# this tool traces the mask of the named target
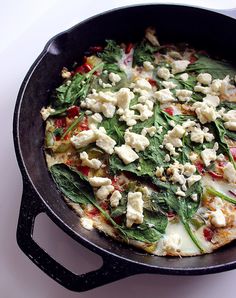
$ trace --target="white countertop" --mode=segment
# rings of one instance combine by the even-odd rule
[[[130,277],[102,287],[80,294],[71,292],[65,289],[52,280],[37,267],[21,252],[16,243],[15,236],[22,191],[22,182],[14,152],[12,133],[12,121],[15,102],[20,85],[29,67],[41,51],[48,39],[57,33],[64,30],[86,18],[95,14],[112,8],[130,4],[161,1],[116,0],[110,1],[103,0],[97,1],[88,0],[84,1],[78,0],[47,0],[35,1],[23,0],[19,1],[10,0],[6,1],[0,0],[1,4],[0,17],[0,32],[1,40],[0,45],[1,85],[0,108],[1,148],[0,155],[1,175],[0,183],[1,187],[0,212],[0,298],[35,298],[110,297],[116,298],[125,297],[144,297],[179,298],[190,298],[208,297],[223,298],[226,294],[228,298],[235,297],[235,288],[236,270],[207,276],[165,276],[144,274]],[[34,234],[41,246],[64,264],[78,273],[82,273],[97,268],[101,263],[101,259],[77,243],[63,232],[45,216],[41,215],[37,220]],[[236,7],[235,0],[191,0],[184,1],[167,1],[173,3],[186,3],[218,9],[225,9],[226,14],[236,17],[236,10],[230,10]]]

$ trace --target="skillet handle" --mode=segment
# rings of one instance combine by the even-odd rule
[[[80,292],[89,290],[129,276],[138,273],[136,268],[135,272],[131,267],[127,262],[112,256],[103,256],[103,263],[102,267],[94,271],[79,275],[73,273],[64,267],[55,260],[33,240],[33,236],[34,224],[36,216],[42,212],[46,212],[45,208],[30,184],[29,183],[25,183],[23,190],[22,200],[21,205],[17,229],[17,242],[22,251],[42,270],[50,277],[69,290]]]

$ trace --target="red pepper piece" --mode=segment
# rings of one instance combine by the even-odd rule
[[[89,217],[94,217],[98,215],[99,213],[100,215],[100,211],[96,208],[93,208],[93,209],[86,212]]]
[[[119,184],[118,182],[118,178],[116,177],[115,176],[112,180],[112,185],[114,188],[114,189],[119,191],[122,192],[123,190]]]
[[[148,81],[153,87],[157,87],[157,83],[156,80],[149,78]]]
[[[174,109],[172,107],[168,107],[164,109],[165,112],[172,116],[174,115]]]
[[[88,176],[90,168],[86,166],[77,166],[78,171],[80,171],[84,176]]]
[[[104,211],[108,210],[109,206],[107,202],[101,202],[100,207],[104,210],[106,210]]]
[[[190,56],[190,64],[192,64],[196,62],[198,60],[196,56],[194,54]]]
[[[208,228],[204,228],[203,231],[204,238],[208,241],[211,241],[213,237],[213,233],[214,234],[212,230]]]
[[[88,73],[92,68],[88,63],[84,63],[84,64],[80,66],[75,69],[75,73],[79,73],[81,74]]]
[[[199,173],[202,175],[204,174],[204,166],[199,160],[198,163],[197,161],[195,165]]]
[[[208,171],[208,173],[209,173],[211,177],[218,179],[222,179],[223,177],[224,176],[213,171]]]
[[[78,116],[80,108],[77,106],[73,106],[67,109],[67,114],[68,118],[75,118],[73,117]]]
[[[133,44],[132,43],[128,43],[125,49],[125,53],[128,54],[129,54],[133,47]]]
[[[103,47],[101,46],[93,46],[89,48],[89,51],[95,54],[99,52],[102,52],[103,51]]]
[[[167,217],[171,219],[172,218],[174,218],[176,214],[172,211],[170,211],[167,213]]]
[[[113,219],[117,224],[121,225],[122,223],[122,216],[116,216],[118,217],[114,217]]]
[[[236,147],[231,147],[230,150],[231,153],[235,161],[236,161]]]
[[[88,123],[88,118],[86,115],[85,118],[84,117],[83,121],[80,122],[79,127],[80,131],[89,130]]]
[[[67,126],[66,119],[64,116],[63,118],[59,118],[55,119],[55,122],[54,123],[57,128],[66,127]]]

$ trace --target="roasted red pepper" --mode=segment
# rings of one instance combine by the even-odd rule
[[[88,118],[86,115],[83,120],[79,123],[79,127],[80,131],[89,130],[88,123]]]
[[[99,52],[102,52],[103,51],[103,47],[101,46],[93,46],[89,48],[89,51],[95,54]]]
[[[128,54],[129,54],[133,47],[133,44],[132,43],[128,43],[125,49],[125,53]]]
[[[61,118],[55,119],[55,123],[54,121],[56,127],[58,128],[65,127],[67,126],[66,119],[64,116],[63,118]]]
[[[236,147],[231,147],[230,150],[231,153],[235,161],[236,161]]]
[[[165,112],[172,116],[174,115],[174,109],[172,107],[168,107],[164,109]]]
[[[190,56],[190,63],[193,64],[194,63],[198,60],[196,56],[194,54]]]
[[[208,241],[211,241],[213,237],[213,233],[214,234],[212,230],[208,228],[204,228],[203,231],[204,238]]]
[[[67,109],[67,114],[68,118],[75,118],[73,117],[78,116],[80,108],[78,106],[74,106]]]
[[[86,166],[77,166],[77,170],[81,172],[84,176],[88,176],[90,168]]]
[[[204,174],[204,164],[203,166],[202,162],[198,161],[195,163],[195,165],[199,173],[202,175]]]
[[[123,191],[123,190],[119,184],[118,182],[118,178],[116,177],[115,176],[112,180],[112,184],[115,190],[117,190],[121,192]]]
[[[157,83],[156,80],[149,78],[148,81],[152,86],[157,87]]]
[[[222,179],[223,177],[224,176],[213,171],[208,171],[209,175],[214,178],[218,179]]]
[[[85,63],[75,69],[75,73],[79,73],[81,74],[88,73],[92,68],[89,64],[85,62]]]

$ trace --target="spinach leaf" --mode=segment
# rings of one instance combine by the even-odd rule
[[[125,172],[130,172],[137,175],[137,176],[141,176],[142,174],[138,169],[138,162],[136,161],[131,163],[127,165],[124,164],[121,159],[114,154],[110,156],[109,161],[109,169],[113,175],[117,174],[118,172],[127,171]]]
[[[158,47],[153,46],[147,41],[145,40],[138,44],[137,44],[135,48],[134,47],[133,60],[133,66],[143,66],[143,62],[147,61],[152,62],[154,62],[155,58],[153,54],[158,51]]]
[[[56,89],[56,93],[53,95],[52,100],[52,105],[55,110],[57,110],[51,115],[53,116],[57,115],[61,113],[65,112],[68,107],[77,103],[78,100],[83,99],[85,98],[88,92],[90,85],[90,81],[94,72],[99,68],[103,67],[103,63],[99,63],[101,64],[96,65],[92,70],[85,74],[76,73],[73,77],[71,81],[68,81],[63,84]]]
[[[236,73],[236,67],[229,63],[224,61],[215,60],[203,55],[197,55],[198,59],[195,63],[191,64],[187,67],[187,71],[193,71],[197,73],[206,72],[211,74],[214,79],[222,79],[227,75],[231,75],[229,76],[234,77]]]
[[[104,62],[111,64],[118,62],[122,55],[121,49],[119,45],[113,40],[106,40],[106,47],[105,47],[103,52],[97,54]]]
[[[213,125],[214,125],[215,134],[215,139],[218,141],[219,147],[220,152],[228,157],[231,163],[233,164],[235,169],[236,169],[236,164],[233,157],[229,147],[226,141],[225,140],[226,130],[224,126],[222,121],[220,119],[216,119],[216,120]]]
[[[124,143],[124,133],[126,129],[126,126],[124,122],[119,121],[119,119],[118,115],[116,115],[112,117],[114,118],[108,118],[104,120],[103,119],[102,125],[106,130],[107,134],[114,139],[117,143],[117,145],[120,145]]]
[[[235,102],[221,101],[218,107],[218,108],[222,108],[222,107],[226,109],[227,113],[229,110],[236,110],[236,104]]]
[[[146,210],[144,210],[144,219],[143,223],[137,226],[133,227],[129,229],[125,228],[125,233],[131,238],[139,241],[152,243],[160,240],[160,239],[165,232],[168,222],[167,216],[159,212],[154,212]]]
[[[236,132],[230,131],[226,129],[225,130],[225,136],[226,136],[231,139],[235,141],[236,141]]]

